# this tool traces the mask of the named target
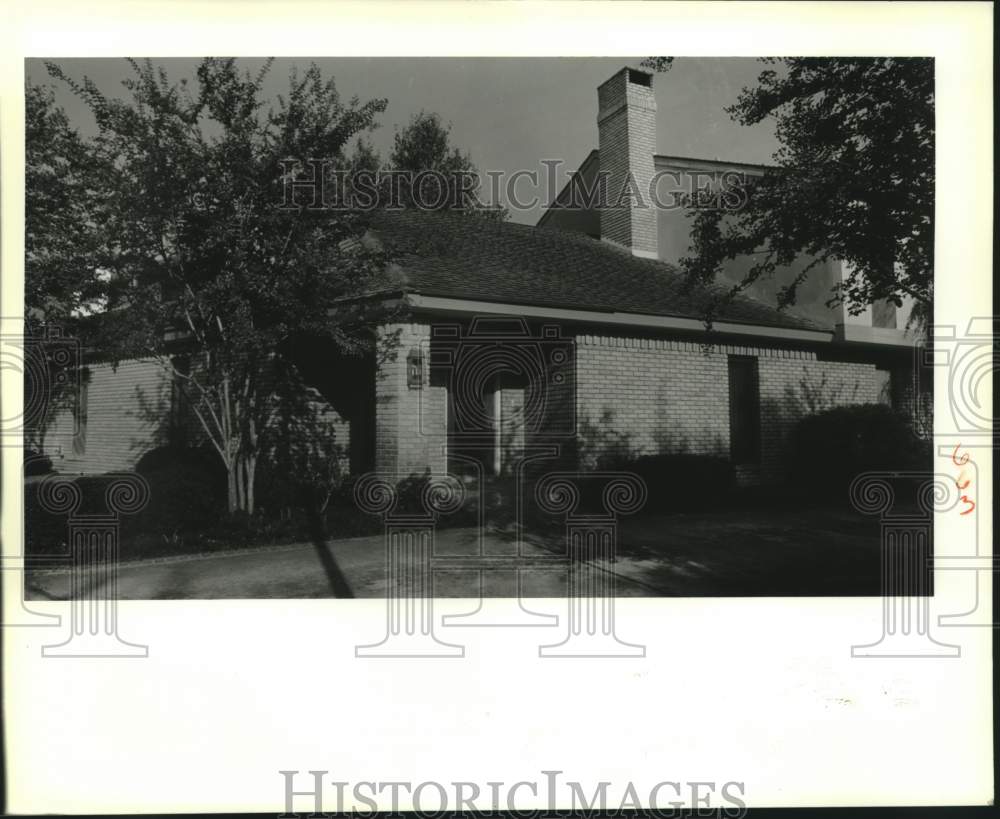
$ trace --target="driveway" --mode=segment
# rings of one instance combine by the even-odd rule
[[[667,596],[872,596],[881,594],[880,522],[849,508],[814,507],[770,508],[743,508],[660,516],[643,516],[623,519],[619,528],[619,562],[614,566],[620,579],[635,579]]]
[[[320,546],[309,543],[122,563],[118,575],[118,599],[225,599],[262,598],[385,597],[387,585],[386,557],[383,536],[330,541]],[[440,597],[479,597],[481,588],[484,596],[517,597],[518,575],[511,568],[511,559],[517,557],[518,544],[509,537],[487,534],[480,540],[475,529],[451,529],[437,533],[434,553],[433,594]],[[520,573],[521,597],[560,597],[566,595],[567,581],[566,563],[551,551],[535,544],[521,544],[522,560],[530,565]],[[71,575],[67,569],[28,572],[26,583],[28,599],[68,599]],[[650,592],[631,580],[617,584],[619,595],[641,596]]]
[[[879,593],[879,524],[849,511],[809,510],[788,512],[728,510],[719,512],[625,519],[621,522],[617,562],[592,564],[598,571],[614,574],[618,596],[778,596],[875,595]],[[123,563],[118,578],[119,599],[192,599],[384,597],[387,589],[386,554],[382,536],[330,541],[320,546],[308,543]],[[526,543],[506,534],[486,533],[480,540],[476,529],[451,529],[437,532],[433,565],[433,595],[441,597],[517,597],[540,597],[562,597],[567,593],[565,546],[558,534],[549,537],[529,536]],[[67,599],[70,577],[68,570],[30,571],[26,581],[28,599]],[[513,570],[514,558],[522,565],[520,573]]]

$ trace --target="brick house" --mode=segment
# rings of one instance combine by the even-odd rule
[[[778,312],[774,294],[810,260],[801,260],[729,304],[706,333],[703,318],[709,291],[685,289],[674,265],[687,249],[687,222],[681,208],[570,206],[576,185],[590,186],[603,172],[611,190],[619,189],[629,173],[641,189],[700,173],[762,174],[761,166],[656,155],[655,102],[650,74],[624,68],[598,88],[599,143],[534,227],[417,210],[380,212],[373,235],[425,248],[399,256],[391,270],[394,284],[377,297],[406,306],[406,321],[381,328],[393,351],[382,362],[351,366],[314,353],[303,371],[340,421],[339,429],[353,471],[507,473],[525,458],[551,459],[585,469],[643,454],[684,453],[727,457],[744,483],[778,480],[787,431],[802,415],[839,404],[883,402],[904,406],[911,397],[914,340],[904,330],[906,310],[882,304],[858,317],[825,303],[843,271],[838,263],[814,269],[794,307]],[[168,442],[178,425],[172,413],[174,387],[154,362],[132,361],[117,368],[92,363],[77,409],[60,414],[47,438],[58,470],[85,473],[131,468],[148,449]],[[742,277],[739,259],[722,273],[731,284]]]

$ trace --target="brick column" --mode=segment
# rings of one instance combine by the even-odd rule
[[[447,415],[447,388],[431,377],[430,323],[396,323],[380,328],[380,352],[376,375],[376,473],[405,475],[431,473],[438,474],[446,472]],[[422,379],[419,386],[410,384],[407,369],[408,358],[412,352],[420,352],[422,360]]]

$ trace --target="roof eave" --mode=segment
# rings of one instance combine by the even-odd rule
[[[507,315],[581,323],[612,325],[650,330],[668,330],[706,333],[705,322],[699,319],[687,317],[567,308],[477,300],[409,293],[404,299],[412,309],[443,314],[476,314]],[[721,334],[799,342],[828,343],[834,340],[834,332],[830,331],[763,325],[730,321],[714,321],[712,331]]]
[[[920,338],[904,329],[875,327],[866,325],[845,323],[837,323],[833,339],[838,343],[853,346],[912,348],[918,345]]]

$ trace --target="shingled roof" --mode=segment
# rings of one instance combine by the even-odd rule
[[[685,292],[683,276],[669,263],[636,257],[624,250],[582,234],[474,218],[462,214],[413,210],[381,211],[371,225],[378,239],[394,252],[394,278],[400,290],[421,295],[593,311],[703,319],[709,301],[725,292],[724,288],[696,288]],[[722,307],[715,320],[771,327],[816,330],[826,329],[809,320],[780,311],[750,297],[741,296]]]

